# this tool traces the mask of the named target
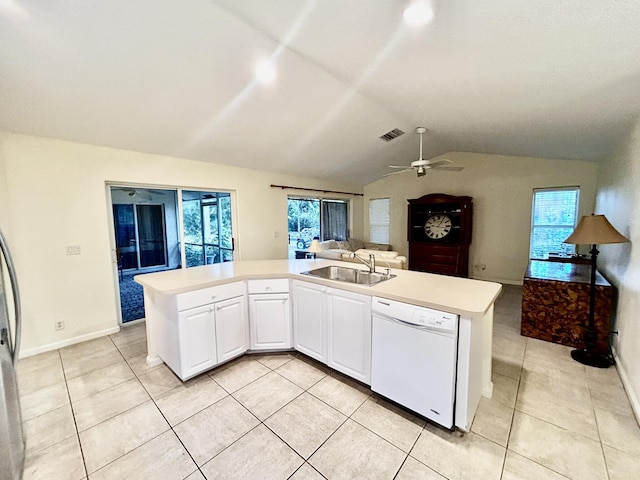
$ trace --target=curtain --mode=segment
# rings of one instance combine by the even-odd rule
[[[322,209],[321,222],[322,240],[348,240],[348,221],[347,202],[338,202],[322,201],[321,208]]]

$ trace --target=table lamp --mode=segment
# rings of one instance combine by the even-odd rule
[[[313,253],[313,257],[315,260],[316,256],[316,253],[319,253],[323,251],[317,239],[313,239],[308,249],[307,248],[307,252],[312,253]]]
[[[583,216],[575,230],[564,242],[570,244],[591,244],[591,262],[589,300],[589,310],[588,321],[584,329],[584,338],[585,348],[573,350],[571,354],[572,358],[582,364],[600,368],[608,368],[612,363],[611,358],[595,351],[597,336],[595,325],[595,305],[597,258],[598,253],[597,244],[627,243],[629,240],[617,231],[608,221],[604,215],[593,215]]]

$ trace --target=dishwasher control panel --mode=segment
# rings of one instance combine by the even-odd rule
[[[457,316],[448,313],[427,309],[415,310],[412,316],[411,323],[422,326],[429,327],[433,329],[451,330],[455,330],[457,318]]]
[[[428,328],[432,330],[455,333],[457,331],[458,315],[446,312],[436,310],[377,297],[372,297],[372,312],[374,315],[379,314],[410,324],[420,327]]]

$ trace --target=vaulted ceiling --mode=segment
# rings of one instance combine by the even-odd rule
[[[389,172],[388,164],[408,164],[418,156],[417,126],[426,126],[425,151],[426,158],[450,151],[468,151],[508,155],[591,160],[605,159],[640,111],[640,9],[637,0],[432,0],[434,18],[422,27],[407,25],[402,17],[409,0],[111,0],[102,2],[63,0],[0,0],[0,130],[321,178],[362,186]],[[275,66],[275,80],[263,83],[255,77],[255,67],[263,59]],[[388,143],[377,138],[396,127],[408,133]]]

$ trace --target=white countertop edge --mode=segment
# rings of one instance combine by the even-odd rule
[[[134,280],[140,285],[162,295],[173,295],[243,280],[285,278],[298,280],[341,289],[347,291],[385,298],[424,307],[437,309],[473,318],[482,318],[497,298],[502,288],[499,283],[456,277],[397,269],[391,269],[391,273],[397,276],[373,286],[365,286],[330,280],[299,274],[302,272],[331,265],[336,265],[367,270],[366,266],[333,260],[317,259],[299,260],[271,260],[239,261],[145,274],[135,275]],[[377,271],[384,271],[386,266],[379,264]]]

